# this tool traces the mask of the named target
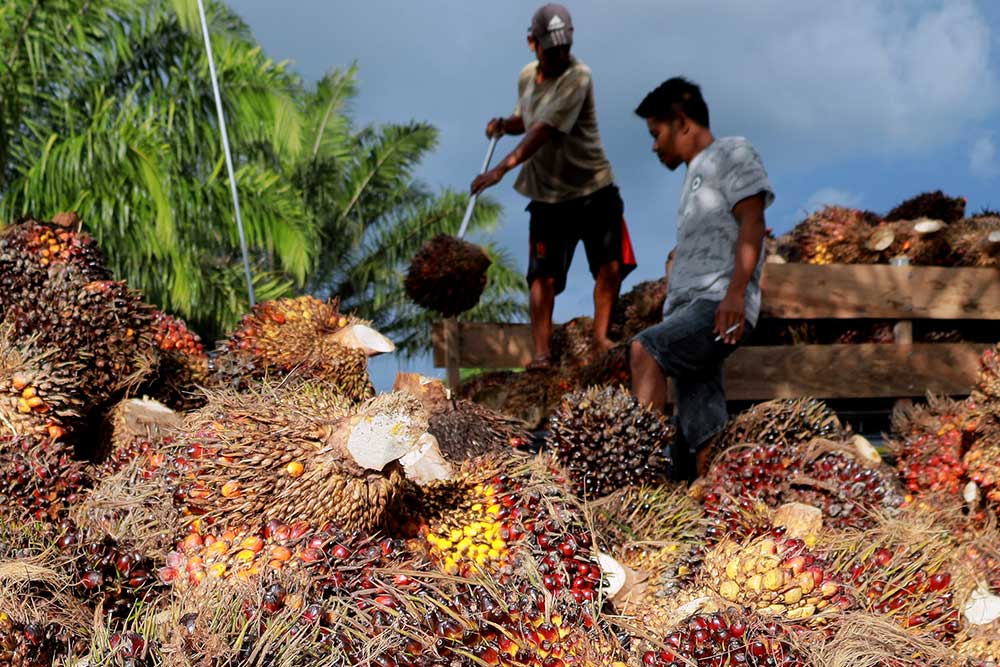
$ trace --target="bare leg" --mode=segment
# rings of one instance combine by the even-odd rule
[[[621,284],[620,263],[615,260],[601,266],[595,281],[594,294],[594,336],[595,352],[600,353],[610,349],[615,345],[608,337],[608,332],[613,306],[618,297]]]
[[[632,378],[632,389],[634,394],[639,402],[657,412],[665,412],[667,403],[667,379],[655,358],[646,350],[640,342],[633,340],[631,344],[630,355],[630,362]]]
[[[532,333],[534,345],[534,357],[535,361],[546,360],[550,357],[550,342],[552,330],[552,320],[555,296],[555,279],[551,277],[540,277],[534,279],[531,284],[529,301]]]

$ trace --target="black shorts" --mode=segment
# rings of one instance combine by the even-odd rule
[[[530,213],[529,242],[530,246],[527,279],[529,286],[537,277],[551,277],[555,279],[555,294],[565,290],[566,279],[578,242],[583,241],[591,274],[596,278],[600,267],[610,262],[623,260],[623,203],[617,187],[612,184],[586,196],[555,204],[533,201],[526,207]],[[636,265],[622,263],[621,278],[625,277]]]

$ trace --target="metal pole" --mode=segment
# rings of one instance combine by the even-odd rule
[[[197,0],[208,61],[225,157],[231,188],[242,254],[250,306],[255,306],[255,298],[246,239],[242,220],[240,206],[224,114],[212,49],[203,0]]]
[[[479,195],[474,195],[470,197],[457,237],[460,239],[463,238],[468,228],[477,199]],[[499,137],[493,137],[489,144],[487,154],[482,168],[480,174],[485,173],[488,168],[495,150]]]

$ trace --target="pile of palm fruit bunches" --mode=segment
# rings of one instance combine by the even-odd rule
[[[986,209],[966,218],[966,200],[937,191],[920,194],[901,203],[885,215],[839,206],[828,206],[808,216],[791,231],[777,238],[769,236],[764,244],[767,263],[843,264],[886,264],[904,257],[910,264],[961,267],[1000,267],[1000,213]],[[484,373],[464,383],[461,395],[541,427],[566,393],[595,385],[608,386],[631,383],[626,345],[638,332],[661,321],[668,281],[664,278],[637,284],[618,299],[611,316],[610,338],[623,342],[606,353],[596,353],[592,348],[593,319],[581,316],[555,327],[551,343],[553,367],[528,374],[506,371]],[[892,320],[810,320],[762,318],[744,345],[893,343],[895,339]],[[964,342],[990,343],[1000,340],[1000,324],[987,320],[961,322],[928,320],[913,322],[913,343]]]
[[[553,413],[547,448],[532,456],[515,447],[529,437],[523,423],[447,392],[438,381],[401,373],[392,392],[376,394],[366,371],[369,356],[393,348],[387,339],[334,303],[303,297],[261,303],[211,352],[181,321],[145,304],[141,295],[109,274],[94,241],[70,214],[49,222],[20,220],[0,235],[0,665],[243,666],[577,666],[996,665],[1000,652],[1000,350],[985,353],[978,382],[965,402],[936,399],[895,416],[889,464],[821,402],[805,398],[761,404],[735,418],[713,444],[711,472],[691,486],[669,482],[672,425],[641,406],[621,387],[593,387],[565,396]]]

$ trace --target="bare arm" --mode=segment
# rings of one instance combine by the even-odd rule
[[[471,194],[478,194],[500,181],[506,173],[526,161],[538,151],[551,137],[556,130],[545,122],[536,122],[530,127],[522,140],[497,166],[481,175],[477,176],[471,184]],[[523,130],[523,120],[520,125]]]
[[[493,138],[494,136],[513,135],[519,135],[525,132],[524,118],[519,115],[513,115],[505,118],[501,117],[495,118],[489,121],[486,132],[488,138]]]
[[[734,266],[727,292],[716,313],[715,331],[726,343],[735,344],[744,334],[745,292],[759,260],[763,240],[766,233],[766,227],[764,215],[765,196],[762,192],[739,201],[732,210],[740,226],[739,234],[736,242]],[[725,333],[733,326],[737,327],[733,332]]]

